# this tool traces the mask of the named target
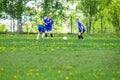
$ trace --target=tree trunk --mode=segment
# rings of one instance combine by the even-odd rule
[[[87,33],[89,33],[89,25],[87,21],[86,24]]]
[[[89,20],[89,31],[87,32],[91,33],[92,32],[91,29],[92,19],[92,15],[90,15]]]
[[[101,34],[103,31],[103,26],[102,23],[103,25],[102,17],[101,15]]]
[[[72,15],[71,17],[71,35],[72,33]]]
[[[22,33],[23,32],[22,27],[22,23],[21,19],[18,19],[17,22],[17,31],[18,33]]]
[[[13,17],[13,32],[15,32],[15,22]]]
[[[12,22],[13,24],[12,20],[12,16],[10,22],[10,32],[13,32],[12,26],[13,28]]]

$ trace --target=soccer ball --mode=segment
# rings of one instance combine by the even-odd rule
[[[63,37],[63,40],[67,40],[67,37]]]

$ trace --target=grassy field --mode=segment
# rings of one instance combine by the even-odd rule
[[[113,35],[107,34],[103,35],[97,34],[98,35],[93,34],[83,35],[85,36],[85,40],[84,41],[80,40],[77,39],[77,35],[65,35],[69,38],[68,39],[67,41],[62,40],[62,36],[66,34],[55,34],[54,40],[48,39],[49,40],[45,40],[39,39],[37,42],[35,34],[7,34],[0,34],[0,80],[120,80],[120,35]]]

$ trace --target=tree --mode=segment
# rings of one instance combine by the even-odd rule
[[[92,24],[93,20],[93,16],[96,20],[101,19],[101,31],[102,33],[103,20],[102,20],[104,16],[102,15],[105,13],[101,12],[108,6],[109,6],[109,5],[111,2],[111,0],[81,0],[80,3],[79,5],[78,3],[77,9],[81,10],[86,18],[88,18],[88,23],[86,23],[90,25],[87,27],[88,34],[89,33],[91,33],[91,31],[93,24],[92,26],[93,22]]]
[[[48,15],[52,15],[50,14],[55,15],[52,17],[54,17],[58,16],[63,15],[63,11],[64,7],[63,7],[61,2],[58,1],[60,0],[43,0],[43,4],[42,2],[41,6],[43,10],[42,9],[42,13],[44,16]]]
[[[2,16],[3,4],[2,6],[3,0],[0,0],[0,6],[1,4],[0,11],[0,18]]]
[[[109,17],[103,14],[106,14],[108,12],[105,12],[108,7],[111,3],[112,0],[98,0],[99,2],[98,8],[96,16],[98,16],[98,19],[100,19],[101,27],[101,33],[103,33],[103,18],[107,17],[105,18],[107,18]]]
[[[81,8],[80,8],[84,14],[85,16],[89,18],[89,22],[88,33],[91,33],[91,28],[92,24],[91,26],[92,22],[92,17],[96,14],[98,10],[98,6],[99,2],[95,0],[81,0]]]
[[[116,32],[120,31],[120,0],[113,0],[111,5],[109,7],[109,12],[111,17],[109,19],[113,25],[116,29]]]
[[[18,23],[18,32],[22,32],[22,26],[21,22],[22,18],[22,14],[24,10],[23,11],[24,7],[24,4],[22,4],[26,1],[24,0],[3,0],[2,6],[3,4],[2,8],[3,6],[3,11],[11,16],[12,19],[13,17],[13,22],[14,24],[14,19],[17,19]],[[14,26],[13,25],[13,27],[14,27]]]

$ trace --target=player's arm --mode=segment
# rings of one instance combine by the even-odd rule
[[[81,33],[83,33],[83,26],[81,26]]]
[[[55,21],[51,20],[51,25],[54,26],[54,22]]]
[[[48,25],[47,24],[47,23],[44,19],[44,26]]]

